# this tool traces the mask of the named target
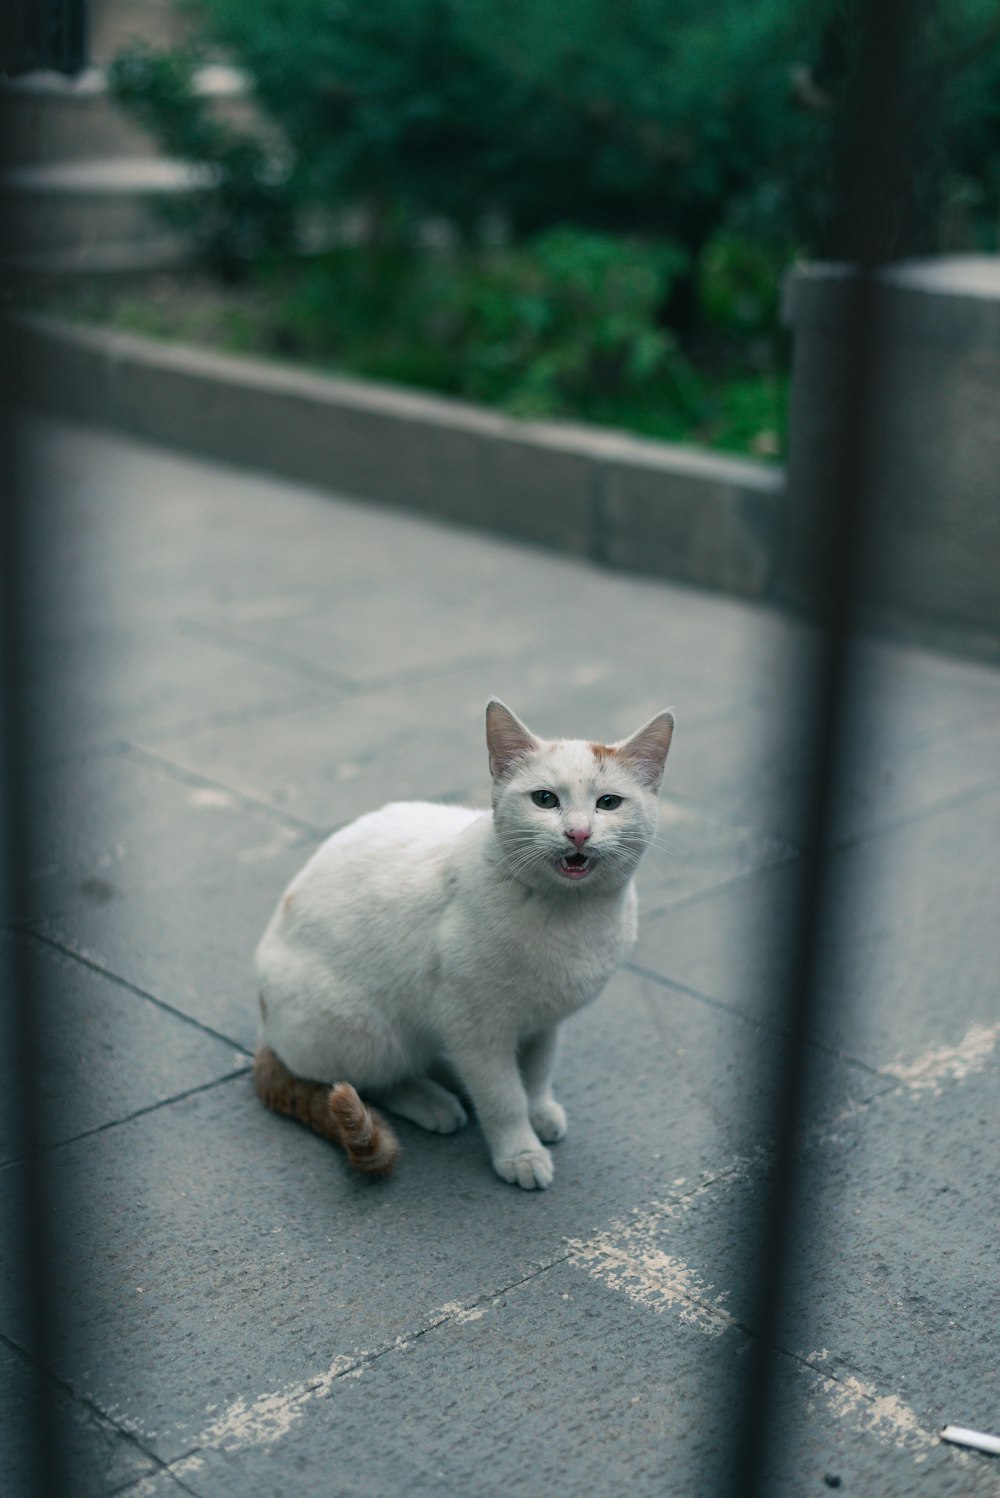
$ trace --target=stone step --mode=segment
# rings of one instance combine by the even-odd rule
[[[73,79],[51,71],[33,72],[0,84],[0,108],[3,128],[0,132],[0,160],[5,165],[31,166],[66,161],[86,161],[104,157],[151,157],[161,154],[156,140],[115,103],[108,90],[105,69],[92,66]],[[266,139],[268,131],[250,100],[246,76],[233,67],[217,64],[200,68],[195,77],[196,91],[207,101],[212,114],[238,128]]]
[[[89,35],[89,55],[94,62],[105,63],[130,44],[137,42],[159,49],[178,46],[190,38],[195,29],[195,16],[175,0],[89,0],[88,11]]]
[[[167,231],[156,205],[185,193],[211,190],[215,179],[210,170],[187,163],[159,158],[126,157],[9,168],[0,175],[0,248],[6,259],[43,252],[77,252],[109,245],[143,246],[162,239]]]

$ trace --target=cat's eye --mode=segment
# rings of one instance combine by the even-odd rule
[[[558,808],[560,803],[555,794],[548,790],[538,790],[530,794],[534,804],[544,809],[549,809]]]
[[[618,809],[621,805],[623,800],[622,796],[614,794],[606,794],[599,797],[596,802],[597,809],[610,811]]]

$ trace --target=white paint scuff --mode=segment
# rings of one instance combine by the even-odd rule
[[[925,1460],[932,1449],[939,1444],[938,1436],[922,1427],[917,1414],[896,1395],[882,1394],[873,1386],[853,1376],[837,1378],[822,1372],[815,1366],[827,1357],[826,1351],[809,1356],[807,1361],[815,1371],[816,1389],[809,1401],[810,1412],[817,1415],[825,1410],[860,1434],[869,1434],[900,1452],[911,1454],[918,1463]]]
[[[485,1306],[464,1306],[459,1302],[449,1302],[430,1314],[425,1325],[416,1332],[398,1337],[384,1348],[361,1350],[351,1355],[338,1355],[322,1372],[278,1391],[267,1392],[252,1398],[240,1397],[229,1403],[194,1439],[192,1452],[167,1468],[179,1478],[196,1473],[205,1463],[202,1454],[207,1450],[232,1452],[271,1445],[281,1440],[295,1427],[312,1404],[329,1396],[339,1382],[361,1377],[371,1360],[390,1348],[397,1351],[407,1349],[424,1333],[446,1323],[462,1325],[482,1319],[490,1308]],[[158,1478],[156,1474],[134,1487],[134,1498],[153,1498]],[[137,1428],[133,1432],[141,1437],[142,1432]]]
[[[611,1288],[624,1293],[632,1302],[657,1311],[671,1310],[683,1324],[691,1325],[710,1335],[722,1335],[733,1323],[733,1318],[724,1307],[726,1293],[712,1296],[712,1286],[705,1284],[693,1270],[679,1259],[652,1246],[630,1241],[613,1230],[585,1242],[571,1244],[571,1262]]]
[[[670,1223],[686,1214],[698,1199],[717,1185],[728,1184],[745,1174],[752,1162],[742,1158],[734,1162],[724,1174],[703,1183],[684,1197],[653,1204],[650,1209],[629,1219],[614,1221],[608,1228],[585,1240],[568,1240],[569,1262],[639,1305],[661,1312],[671,1311],[682,1324],[694,1326],[709,1336],[720,1336],[736,1323],[725,1305],[729,1292],[712,1293],[716,1289],[681,1259],[667,1251],[662,1242],[669,1236]]]
[[[963,1081],[987,1067],[1000,1041],[1000,1021],[991,1025],[976,1023],[971,1026],[961,1041],[952,1046],[944,1045],[932,1048],[912,1062],[896,1061],[880,1068],[883,1073],[896,1079],[909,1091],[940,1094],[945,1083]]]

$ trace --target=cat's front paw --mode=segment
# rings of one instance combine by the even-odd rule
[[[546,1102],[538,1105],[529,1115],[532,1126],[539,1137],[546,1144],[557,1142],[565,1137],[567,1130],[567,1115],[562,1106],[552,1098]]]
[[[504,1180],[528,1190],[548,1188],[555,1174],[550,1152],[542,1146],[511,1155],[494,1157],[493,1161],[494,1169]]]

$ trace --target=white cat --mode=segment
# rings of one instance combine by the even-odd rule
[[[475,1108],[498,1175],[527,1189],[548,1187],[554,1174],[548,1144],[564,1137],[567,1117],[551,1091],[559,1022],[596,998],[635,940],[638,910],[632,877],[657,824],[656,799],[673,730],[672,714],[664,711],[617,745],[540,740],[503,704],[493,699],[486,709],[486,734],[493,785],[492,812],[424,803],[395,803],[360,818],[325,841],[285,892],[256,953],[262,1021],[255,1064],[256,1087],[265,1105],[298,1118],[344,1146],[355,1165],[373,1174],[386,1174],[399,1151],[394,1135],[357,1094],[437,1133],[464,1125],[467,1113],[455,1092],[431,1075],[454,1077]]]

